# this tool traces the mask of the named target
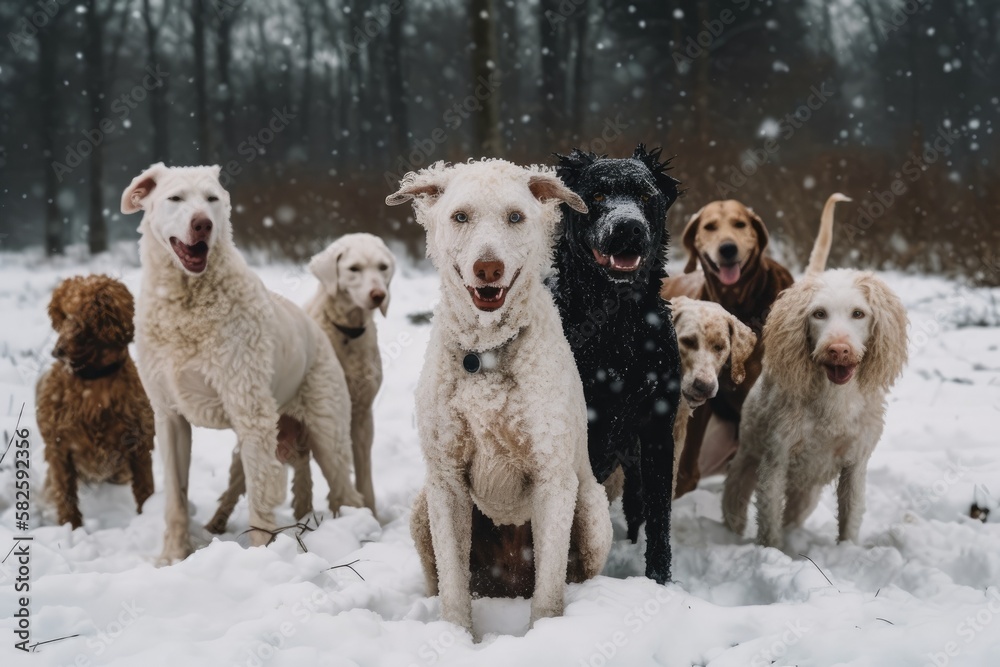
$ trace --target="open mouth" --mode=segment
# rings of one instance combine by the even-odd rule
[[[707,262],[711,270],[716,274],[723,285],[729,286],[735,284],[740,280],[741,274],[741,267],[739,262],[721,265],[715,263],[708,256],[703,257]]]
[[[857,368],[857,364],[849,365],[828,365],[824,365],[829,380],[835,384],[842,385],[850,381],[853,377]]]
[[[519,276],[520,269],[514,275],[510,283],[505,287],[500,287],[492,285],[486,285],[479,287],[474,287],[466,286],[472,298],[474,306],[480,310],[488,312],[497,310],[503,306],[508,293]]]
[[[181,242],[175,237],[170,237],[170,243],[172,248],[186,270],[195,273],[200,273],[204,271],[207,266],[207,258],[209,247],[205,241],[201,241],[193,245],[188,245]]]
[[[595,249],[592,249],[595,260],[599,265],[613,271],[623,273],[630,273],[638,270],[642,263],[642,259],[641,255],[628,253],[606,255]]]
[[[694,395],[687,392],[682,391],[682,395],[689,405],[690,407],[695,408],[700,407],[708,398],[707,396],[701,397],[697,397]]]

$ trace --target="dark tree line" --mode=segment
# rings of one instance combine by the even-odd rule
[[[306,256],[328,237],[359,228],[415,241],[420,235],[381,203],[394,178],[439,159],[497,156],[524,162],[549,162],[551,153],[579,146],[615,155],[628,154],[636,141],[666,146],[688,191],[670,220],[675,232],[687,215],[711,199],[734,196],[757,208],[790,256],[810,243],[821,203],[830,191],[843,190],[857,200],[842,217],[846,230],[835,260],[874,266],[960,271],[988,280],[999,208],[995,128],[1000,100],[1000,5],[969,0],[857,0],[853,2],[737,0],[467,0],[178,0],[37,0],[33,3],[0,0],[0,25],[9,45],[0,55],[0,232],[5,246],[40,245],[53,255],[83,241],[94,254],[115,240],[133,238],[135,222],[117,214],[118,195],[134,174],[154,161],[221,164],[235,204],[234,220],[240,242],[294,257]],[[888,206],[880,203],[898,180],[906,187]],[[940,136],[952,137],[946,151],[928,161]]]

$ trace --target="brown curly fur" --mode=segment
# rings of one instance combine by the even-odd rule
[[[45,444],[45,457],[49,467],[45,485],[47,496],[57,509],[59,522],[78,527],[83,523],[77,497],[78,480],[87,483],[131,483],[138,512],[154,489],[151,454],[153,449],[154,423],[152,409],[127,348],[133,337],[134,300],[126,287],[107,275],[76,276],[64,281],[54,290],[48,309],[58,339],[52,355],[58,360],[39,380],[36,387],[37,422]]]

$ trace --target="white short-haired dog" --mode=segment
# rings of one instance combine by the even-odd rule
[[[587,450],[587,417],[582,384],[553,299],[541,281],[550,266],[559,201],[583,212],[587,206],[548,169],[540,167],[525,168],[500,160],[483,160],[449,166],[441,163],[403,177],[399,190],[385,200],[390,206],[412,200],[418,222],[426,228],[428,253],[441,275],[441,297],[434,314],[433,329],[417,391],[417,426],[429,470],[425,484],[426,504],[419,498],[415,512],[426,506],[433,554],[421,553],[429,583],[437,578],[443,618],[471,630],[470,557],[474,505],[496,524],[520,525],[530,520],[534,542],[535,582],[530,621],[563,613],[571,528],[590,577],[602,570],[612,539],[607,497],[591,471]],[[427,538],[415,530],[419,550]],[[423,524],[414,516],[414,529]]]
[[[739,535],[744,529],[750,496],[757,487],[758,544],[781,548],[785,526],[800,525],[816,507],[823,486],[837,479],[839,540],[856,541],[864,511],[866,466],[883,430],[887,391],[901,373],[907,358],[907,317],[900,299],[873,273],[844,269],[824,271],[832,239],[833,205],[848,198],[838,194],[828,200],[823,220],[805,277],[781,293],[769,315],[763,331],[763,372],[747,397],[739,433],[740,447],[726,478],[723,499],[723,513],[726,524]]]
[[[390,298],[389,286],[395,267],[395,257],[380,238],[369,233],[354,233],[343,236],[312,258],[308,267],[321,283],[304,309],[326,334],[344,371],[351,404],[351,436],[356,488],[362,495],[366,506],[376,515],[371,459],[374,431],[372,405],[382,381],[382,367],[373,312],[377,309],[386,314]],[[302,441],[300,424],[284,419],[279,421],[279,460],[290,463],[294,468],[293,505],[295,519],[300,519],[312,511],[312,480],[309,452]],[[228,519],[245,489],[245,476],[238,450],[231,464],[229,486],[219,499],[219,508],[206,526],[209,531],[218,534],[225,532]]]
[[[275,526],[273,508],[285,498],[285,471],[274,454],[279,438],[279,416],[304,424],[308,444],[330,486],[329,505],[334,512],[342,505],[361,505],[361,498],[350,482],[349,398],[343,372],[323,331],[299,306],[267,290],[237,251],[232,241],[230,197],[219,181],[220,167],[167,168],[159,162],[137,176],[122,194],[122,213],[145,212],[139,228],[142,281],[136,316],[137,367],[154,410],[156,439],[164,459],[166,530],[161,562],[173,562],[191,553],[187,494],[191,448],[191,427],[232,428],[238,436],[247,485],[251,528],[252,544],[267,544]]]

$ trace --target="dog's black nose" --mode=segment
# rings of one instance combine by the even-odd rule
[[[712,383],[696,378],[692,384],[693,389],[701,395],[706,396],[710,395],[714,390],[715,388]]]
[[[727,242],[720,245],[719,250],[720,255],[723,259],[730,260],[734,259],[737,255],[738,251],[738,246],[732,242]]]
[[[210,237],[213,226],[212,221],[206,217],[202,216],[197,216],[192,219],[190,224],[192,245],[201,241],[206,241]]]
[[[645,228],[643,221],[639,220],[627,220],[620,224],[624,228],[623,230],[627,236],[637,239],[643,235]]]

